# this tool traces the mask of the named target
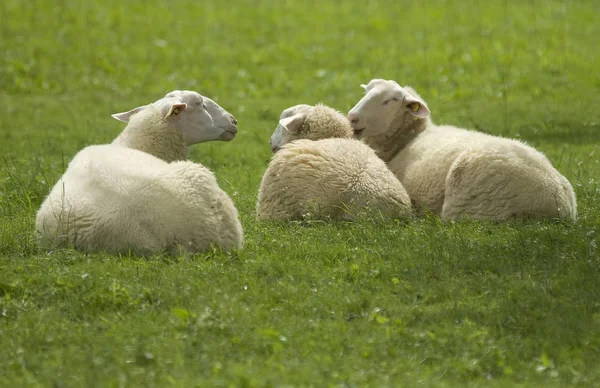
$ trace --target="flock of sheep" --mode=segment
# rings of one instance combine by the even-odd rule
[[[413,89],[388,80],[373,79],[364,87],[366,94],[346,116],[326,105],[298,105],[284,110],[270,142],[274,155],[261,181],[256,209],[257,219],[280,221],[310,219],[333,220],[357,220],[363,217],[380,221],[410,218],[427,209],[447,221],[467,217],[474,219],[500,221],[515,218],[557,218],[574,221],[577,215],[575,194],[569,181],[557,171],[543,154],[522,142],[431,122],[428,105]],[[213,173],[202,165],[187,160],[188,146],[202,142],[232,140],[237,132],[237,120],[214,101],[191,91],[173,91],[156,102],[112,116],[128,125],[111,144],[88,146],[77,154],[41,206],[36,217],[36,232],[43,247],[72,246],[81,251],[132,252],[137,254],[199,252],[216,247],[226,250],[242,247],[243,231],[234,203],[218,185]]]

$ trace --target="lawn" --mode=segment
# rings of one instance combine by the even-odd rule
[[[600,386],[600,95],[600,3],[596,1],[506,0],[364,1],[218,0],[150,2],[4,0],[0,1],[0,377],[0,386],[109,387],[302,386],[457,386]],[[413,87],[427,100],[434,121],[524,140],[544,153],[576,188],[579,218],[575,224],[551,222],[442,222],[433,215],[391,224],[343,223],[270,224],[256,221],[254,208],[258,186],[271,154],[268,142],[282,110],[294,104],[323,102],[346,113],[363,95],[359,84],[383,77]],[[36,211],[75,153],[89,144],[110,142],[124,126],[109,116],[152,101],[175,89],[192,89],[214,99],[238,118],[240,132],[232,142],[194,145],[190,158],[212,169],[239,209],[245,232],[245,248],[232,253],[212,252],[195,256],[146,258],[82,253],[67,249],[48,252],[36,247],[33,230]]]

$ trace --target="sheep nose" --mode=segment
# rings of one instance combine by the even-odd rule
[[[359,120],[358,116],[359,115],[353,112],[349,112],[347,118],[348,116],[348,120],[353,124],[357,124]]]

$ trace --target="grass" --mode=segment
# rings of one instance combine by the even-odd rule
[[[0,361],[1,386],[486,386],[600,386],[600,256],[597,245],[600,228],[600,153],[599,2],[542,0],[489,2],[479,0],[411,2],[361,1],[195,1],[146,2],[6,0],[0,2]],[[300,103],[322,102],[347,112],[362,95],[359,85],[379,76],[415,87],[429,104],[435,121],[523,139],[545,153],[572,183],[578,196],[579,220],[574,225],[551,222],[511,222],[499,225],[475,222],[445,223],[433,216],[390,225],[313,223],[284,225],[257,222],[253,216],[257,188],[270,156],[268,139],[283,108]],[[246,238],[245,249],[232,253],[210,252],[197,256],[144,258],[37,249],[33,239],[35,211],[76,152],[88,144],[110,142],[124,126],[109,116],[156,99],[173,89],[192,89],[214,98],[237,117],[241,131],[233,142],[194,146],[190,157],[212,169],[240,211]]]

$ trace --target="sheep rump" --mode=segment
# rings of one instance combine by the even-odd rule
[[[544,155],[522,142],[449,126],[430,126],[387,164],[403,183],[416,206],[430,210],[448,220],[466,217],[482,220],[502,220],[514,218],[560,218],[574,221],[576,217],[576,199],[571,184],[552,165]]]

